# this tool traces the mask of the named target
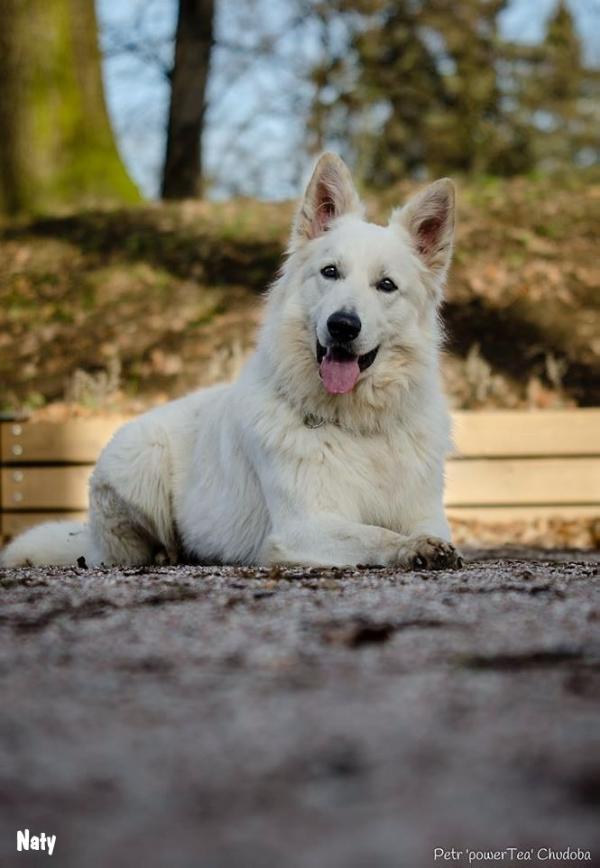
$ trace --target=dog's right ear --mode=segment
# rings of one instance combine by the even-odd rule
[[[362,207],[348,168],[341,158],[335,154],[328,152],[319,158],[298,211],[292,231],[291,243],[293,248],[325,233],[333,220],[347,213],[362,213]]]

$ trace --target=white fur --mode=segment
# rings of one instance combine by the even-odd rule
[[[90,524],[75,538],[72,526],[45,524],[18,537],[3,553],[3,565],[72,563],[83,553],[89,565],[153,563],[158,556],[174,562],[185,557],[209,563],[401,564],[443,562],[452,566],[456,560],[443,507],[443,466],[450,442],[448,413],[439,383],[438,362],[440,335],[437,310],[451,253],[454,200],[450,181],[437,182],[394,215],[386,228],[365,222],[347,169],[337,156],[322,156],[300,207],[283,272],[270,291],[258,347],[235,384],[205,389],[144,414],[121,428],[100,456],[90,484]],[[325,345],[327,316],[342,307],[355,309],[363,324],[353,349],[361,355],[379,346],[378,356],[349,394],[330,395],[321,382],[316,356],[316,337]],[[375,285],[385,273],[397,283],[398,291],[384,294]],[[334,281],[323,279],[319,269],[331,263],[338,265],[342,278]]]
[[[34,527],[14,540],[0,555],[0,561],[3,566],[41,566],[55,564],[76,564],[79,557],[86,555],[90,547],[89,528],[81,523],[70,521],[47,522]]]

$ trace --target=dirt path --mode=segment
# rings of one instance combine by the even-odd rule
[[[153,570],[0,570],[0,863],[48,864],[48,855],[16,854],[16,829],[57,834],[54,864],[76,868],[135,866],[238,868],[313,866],[320,868],[418,868],[430,865],[468,865],[466,849],[534,848],[529,864],[580,864],[536,857],[538,848],[591,850],[591,864],[600,865],[600,589],[597,560],[579,553],[546,560],[477,560],[454,573],[392,573],[388,571],[252,571],[190,567]],[[435,846],[464,851],[458,861],[433,860]],[[505,859],[470,864],[523,864]]]

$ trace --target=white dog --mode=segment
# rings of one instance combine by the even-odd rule
[[[440,328],[438,310],[452,250],[454,223],[454,189],[450,180],[438,180],[393,213],[386,228],[366,222],[347,167],[335,154],[324,154],[318,162],[295,220],[286,263],[267,297],[265,318],[256,350],[236,383],[208,388],[149,412],[122,427],[101,454],[91,480],[89,524],[49,523],[30,530],[10,544],[3,553],[3,565],[73,564],[82,555],[90,565],[128,565],[191,560],[202,563],[342,565],[371,564],[407,567],[453,567],[461,562],[452,544],[443,506],[444,460],[450,445],[449,419],[439,380]]]

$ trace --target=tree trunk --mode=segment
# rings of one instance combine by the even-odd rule
[[[8,214],[45,211],[57,208],[138,200],[139,196],[120,159],[111,130],[103,94],[94,0],[0,0],[0,211]]]
[[[175,51],[175,58],[171,83],[171,96],[162,190],[163,199],[177,199],[203,195],[201,162],[203,125],[206,103],[206,91],[213,40],[214,0],[180,0]]]

